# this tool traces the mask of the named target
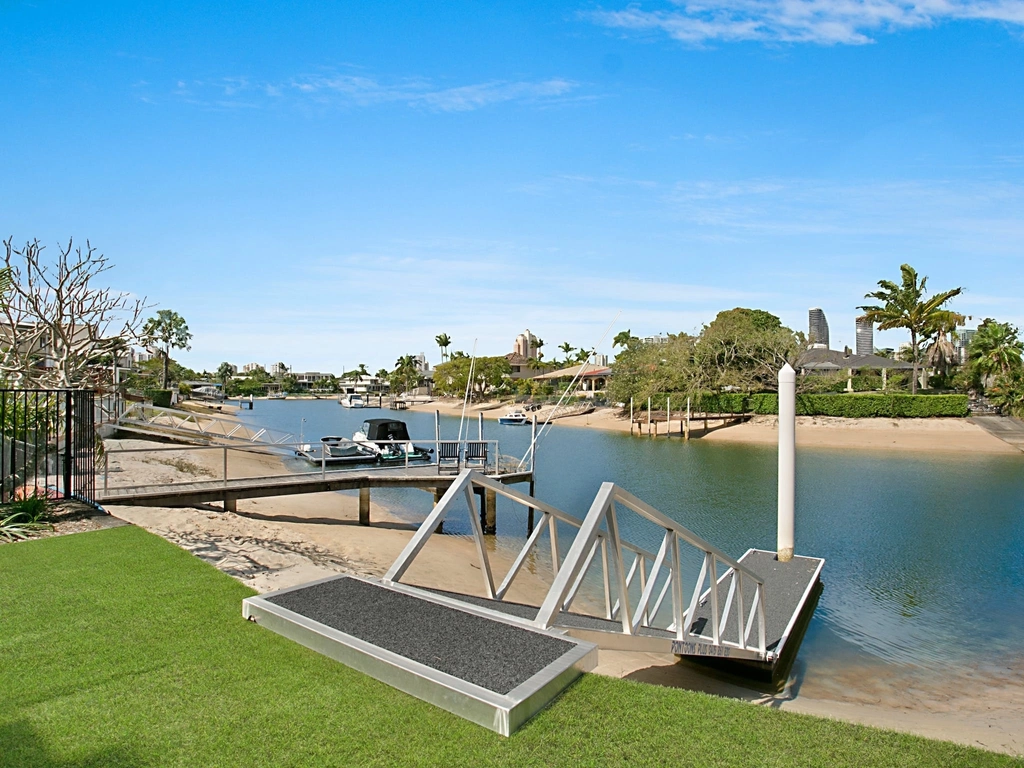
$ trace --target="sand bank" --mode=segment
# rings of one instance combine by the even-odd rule
[[[922,452],[960,452],[1002,454],[1020,454],[1020,450],[990,434],[969,419],[947,418],[915,419],[849,419],[830,417],[797,417],[797,446],[876,450],[888,450]],[[756,416],[744,423],[726,423],[713,419],[708,421],[709,431],[704,434],[702,419],[691,420],[691,437],[696,440],[761,444],[777,444],[777,417]],[[589,414],[561,418],[552,423],[556,427],[574,427],[626,432],[630,430],[629,418],[615,408],[600,408]],[[461,401],[440,400],[433,403],[412,406],[409,410],[428,411],[437,410],[446,415],[460,416],[462,408]],[[479,406],[466,409],[467,418],[476,419],[481,412],[486,420],[496,419],[505,413],[506,407],[481,411]],[[675,440],[682,432],[682,422],[674,417],[669,426]],[[667,426],[662,421],[658,426],[659,435],[664,436]],[[641,427],[646,438],[646,423]]]

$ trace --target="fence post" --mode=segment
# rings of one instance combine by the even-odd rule
[[[226,486],[228,482],[228,447],[225,445],[223,448],[223,484]]]
[[[104,479],[103,488],[105,494],[108,489],[109,461],[109,453],[105,448],[104,453]]]
[[[73,425],[72,412],[73,402],[71,390],[66,390],[65,395],[65,455],[63,471],[64,496],[65,500],[71,498],[72,488],[72,459],[73,455],[72,440],[72,423]]]

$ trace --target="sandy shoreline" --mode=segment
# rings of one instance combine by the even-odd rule
[[[358,526],[358,499],[353,495],[327,493],[239,501],[237,515],[210,504],[199,508],[110,507],[112,514],[172,541],[262,593],[339,573],[381,576],[407,543],[414,528],[378,504],[371,504],[372,527]],[[894,694],[891,686],[867,693],[861,681],[846,688],[797,679],[780,694],[766,694],[678,663],[672,655],[601,651],[597,673],[662,685],[677,686],[788,710],[909,732],[1015,754],[1024,754],[1024,700],[1017,687],[953,684],[947,695],[922,698]],[[182,446],[171,451],[133,454],[110,453],[110,485],[155,484],[221,477],[223,452]],[[408,573],[408,582],[483,595],[483,580],[472,541],[464,536],[434,536]],[[942,437],[942,441],[969,445],[979,427],[963,423],[959,430],[936,420],[914,430],[876,426],[879,435],[900,440]],[[230,452],[230,477],[278,474],[285,468],[277,455]],[[875,448],[870,429],[845,430],[832,424],[825,426],[805,425],[797,434],[802,444],[819,429],[837,447]],[[509,599],[538,604],[546,591],[551,575],[542,571],[521,576]],[[628,423],[609,408],[586,416],[561,421],[581,421],[573,426],[628,431]],[[169,445],[141,440],[107,440],[107,448]],[[510,556],[491,545],[497,573],[508,568]],[[750,424],[755,435],[775,434],[771,424]],[[443,408],[434,403],[415,409],[458,413],[462,406]],[[854,434],[851,445],[836,444],[835,434]],[[712,440],[741,427],[730,427],[703,438]],[[485,418],[497,418],[505,409],[485,413]]]
[[[945,418],[919,419],[847,419],[831,417],[797,417],[797,446],[874,450],[887,450],[925,452],[966,452],[984,454],[1021,454],[1020,450],[990,434],[969,419]],[[768,416],[756,416],[744,423],[724,424],[713,419],[708,422],[709,430],[705,435],[702,418],[691,420],[692,439],[713,442],[727,442],[761,444],[777,444],[777,418]],[[614,408],[600,408],[589,414],[561,418],[552,423],[554,427],[566,426],[623,432],[630,432],[630,420]],[[445,415],[461,416],[462,401],[440,400],[430,403],[410,406],[410,410],[429,412],[437,410]],[[466,409],[466,418],[475,420],[481,412],[485,420],[496,420],[507,411],[506,406],[482,411],[476,407]],[[681,436],[682,422],[673,417],[670,426],[673,440]],[[665,437],[665,422],[658,424],[658,435]],[[643,436],[648,436],[644,423]],[[634,427],[638,435],[641,429]]]

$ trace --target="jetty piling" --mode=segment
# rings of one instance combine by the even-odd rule
[[[795,397],[796,375],[794,370],[787,362],[778,375],[779,386],[778,405],[779,418],[778,441],[778,508],[777,557],[780,562],[788,562],[793,559],[794,549],[795,473]]]

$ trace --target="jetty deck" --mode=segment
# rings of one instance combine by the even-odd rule
[[[436,465],[329,470],[323,472],[176,483],[172,484],[106,488],[98,491],[96,502],[106,505],[127,504],[143,506],[186,506],[214,502],[226,502],[232,504],[240,499],[375,488],[395,488],[446,489],[457,479],[457,475],[439,473]],[[532,470],[528,467],[523,470],[497,473],[487,475],[502,484],[530,482],[533,478]]]

